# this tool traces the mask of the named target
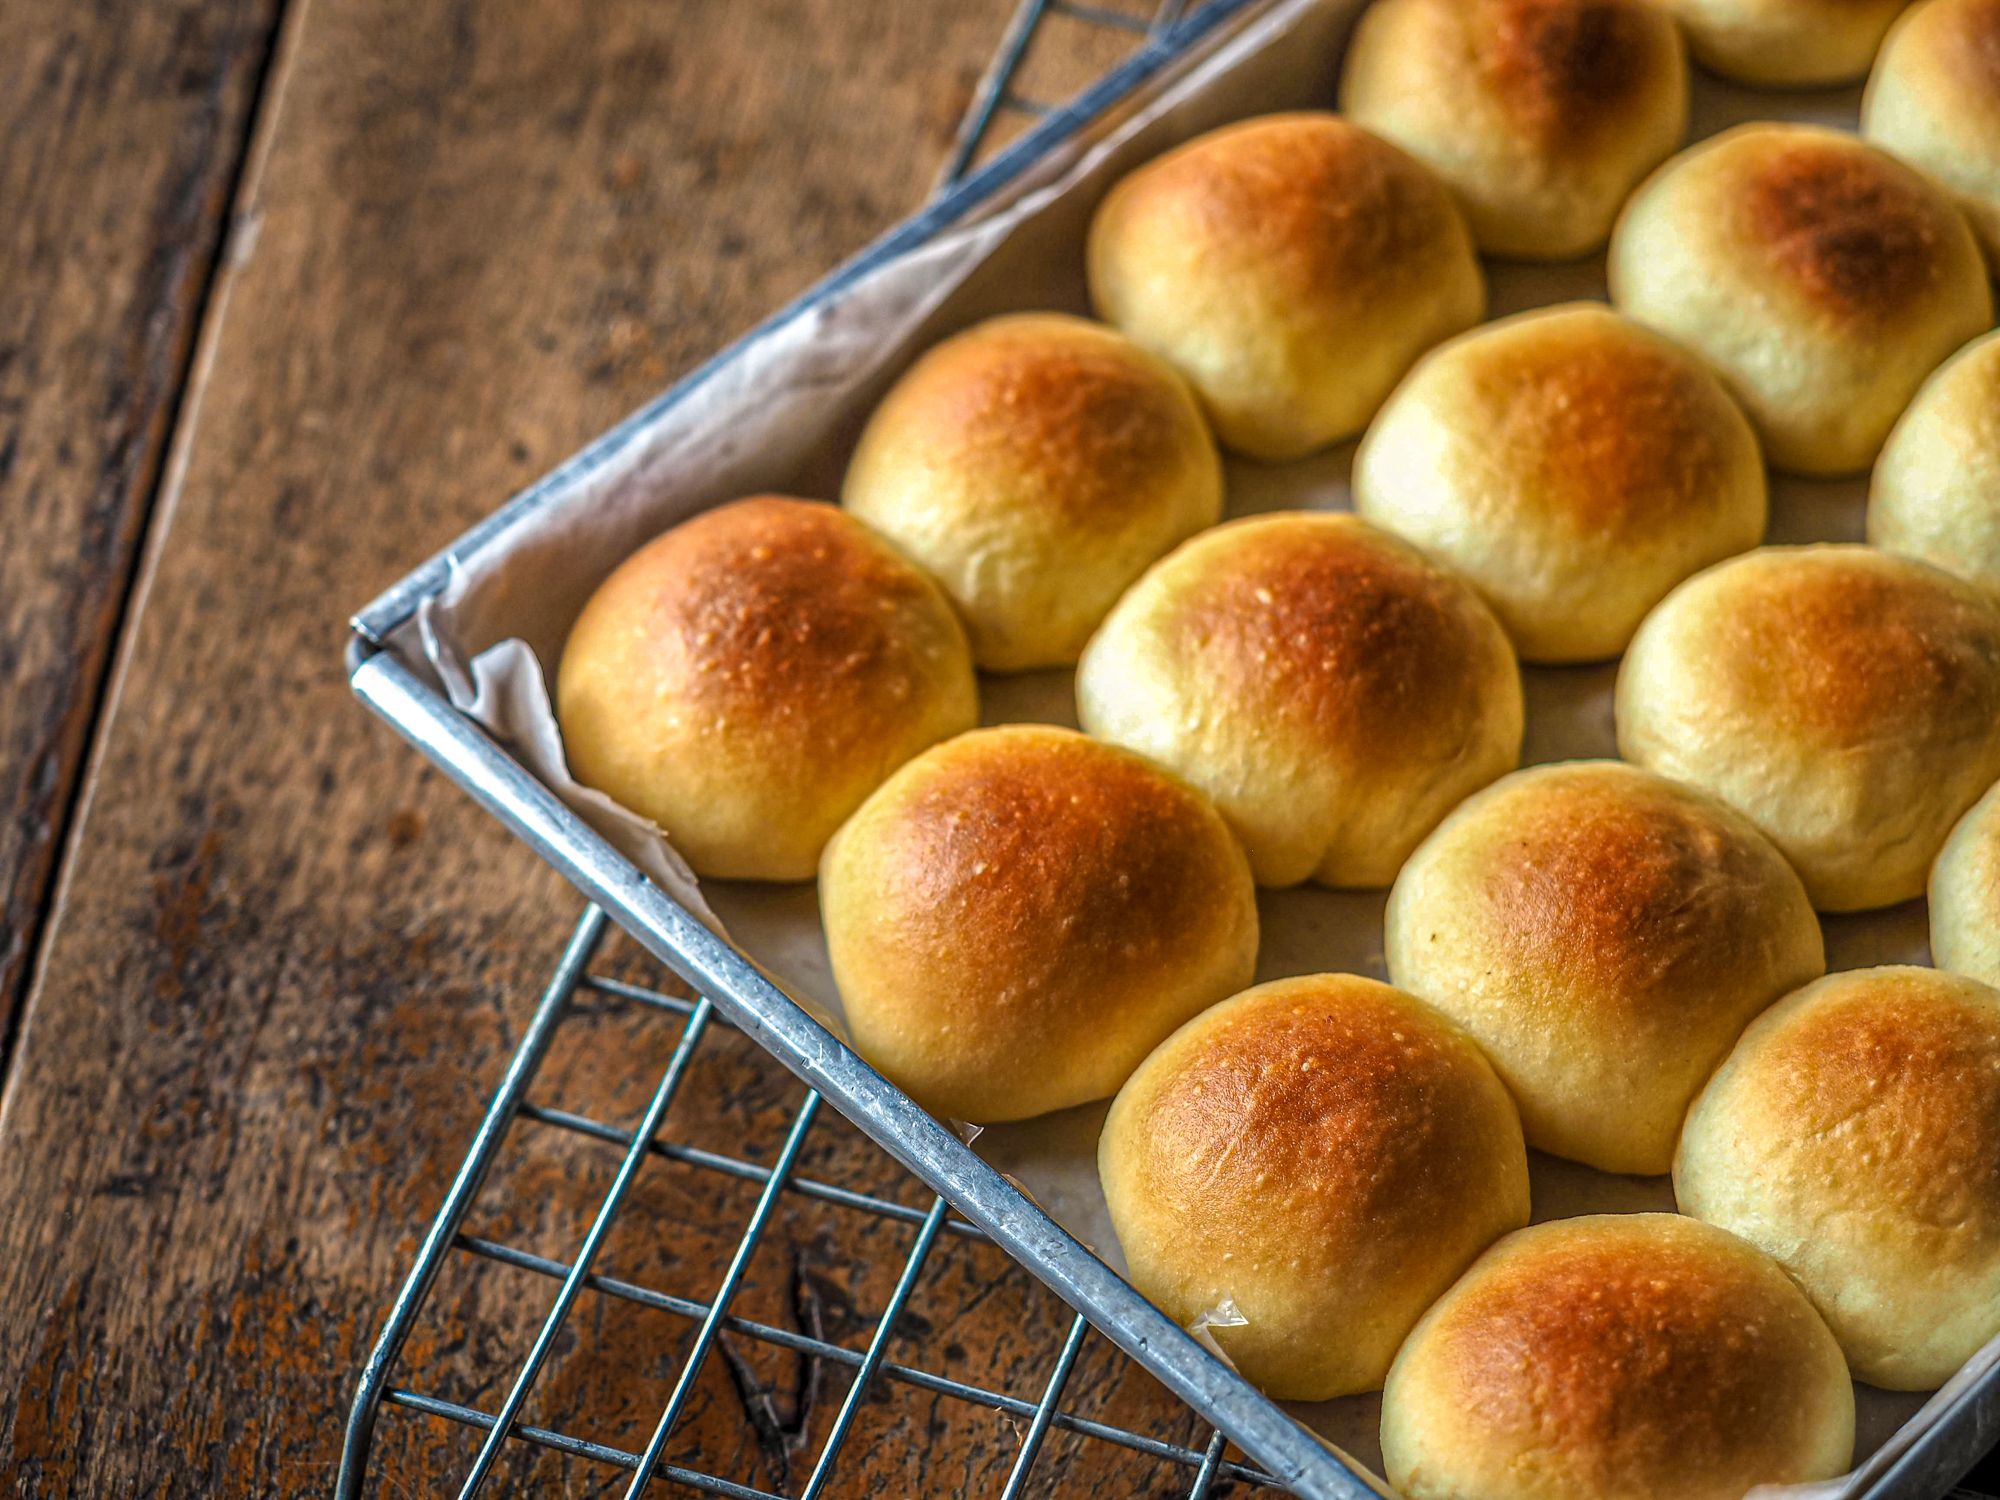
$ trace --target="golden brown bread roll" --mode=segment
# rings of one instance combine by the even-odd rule
[[[1868,540],[1883,549],[1917,558],[1990,587],[2000,587],[2000,333],[1975,340],[1940,368],[1923,386],[1890,435],[1872,476],[1867,517]]]
[[[1884,968],[1831,975],[1779,1003],[1752,1025],[1690,1111],[1675,1167],[1676,1194],[1683,1211],[1742,1236],[1780,1259],[1823,1313],[1857,1378],[1893,1390],[1937,1387],[2000,1329],[2000,992],[1970,979],[1923,968]]]
[[[1195,790],[1136,756],[1061,728],[1019,725],[965,734],[918,757],[885,783],[830,842],[822,864],[820,898],[831,961],[856,1051],[927,1108],[940,1115],[981,1123],[1018,1119],[1109,1096],[1158,1042],[1189,1017],[1250,981],[1259,934],[1253,888],[1244,857],[1214,809]]]
[[[1688,783],[1742,812],[1788,856],[1820,911],[1857,911],[1921,895],[1930,863],[1959,815],[2000,775],[2000,607],[1981,589],[1923,564],[1856,545],[1765,548],[1710,568],[1676,589],[1642,625],[1621,667],[1615,695],[1618,746],[1625,759]]]
[[[1684,787],[1623,763],[1600,761],[1546,765],[1512,774],[1460,805],[1411,857],[1393,887],[1386,915],[1386,955],[1391,979],[1465,1028],[1482,1047],[1516,1100],[1530,1145],[1613,1173],[1666,1173],[1687,1106],[1748,1022],[1767,1005],[1825,970],[1820,927],[1796,873],[1746,819]]]
[[[1620,206],[1641,177],[1675,151],[1687,129],[1688,85],[1683,45],[1672,18],[1648,0],[1379,0],[1365,11],[1346,54],[1341,83],[1341,107],[1356,123],[1395,143],[1438,173],[1450,185],[1480,249],[1496,255],[1555,261],[1584,255],[1603,245]]]
[[[1262,516],[1217,527],[1185,544],[1148,572],[1118,604],[1085,651],[1076,680],[1080,722],[1093,734],[1150,755],[1210,795],[1243,843],[1260,884],[1387,885],[1408,853],[1454,804],[1516,764],[1524,723],[1519,673],[1503,630],[1471,588],[1403,542],[1352,516],[1298,512]]]
[[[1938,966],[2000,987],[2000,782],[1965,814],[1948,838],[1932,870],[1928,886],[1930,931],[1933,957]]]
[[[1277,1398],[1315,1400],[1378,1388],[1402,1339],[1426,1307],[1486,1245],[1528,1219],[1527,1160],[1513,1106],[1485,1059],[1463,1034],[1409,996],[1370,979],[1329,973],[1260,985],[1198,1016],[1158,1047],[1117,1095],[1100,1140],[1098,1172],[1134,1286],[1183,1325],[1230,1302],[1246,1322],[1209,1331],[1245,1377]]]
[[[1384,1395],[1381,1432],[1387,1475],[1404,1500],[1739,1500],[1752,1486],[1829,1478],[1847,1470],[1854,1439],[1854,1396],[1835,1341],[1808,1301],[1771,1260],[1733,1236],[1672,1214],[1619,1214],[1566,1219],[1519,1231],[1489,1250],[1423,1319],[1395,1361]]]
[[[1682,24],[1696,59],[1716,73],[1746,84],[1783,87],[1817,86],[1857,80],[1867,72],[1885,33],[1910,0],[1659,0]]]
[[[1963,216],[1939,189],[1915,171],[1849,135],[1815,127],[1766,123],[1732,129],[1682,153],[1657,172],[1629,202],[1613,235],[1608,268],[1612,299],[1621,311],[1683,343],[1712,363],[1750,416],[1773,466],[1808,475],[1843,474],[1866,467],[1922,380],[1949,354],[1992,323],[1991,292],[1979,252]]]
[[[1085,641],[1118,596],[1154,559],[1221,516],[1222,480],[1219,459],[1194,396],[1175,371],[1113,330],[1056,313],[991,319],[933,348],[897,382],[871,417],[849,466],[841,498],[848,509],[888,537],[940,582],[965,622],[977,664],[994,672],[1073,664]]]
[[[615,569],[586,604],[566,641],[557,684],[557,711],[569,767],[578,779],[659,824],[700,876],[791,881],[811,878],[826,839],[889,773],[918,751],[977,722],[977,692],[964,632],[935,584],[867,528],[830,505],[763,495],[696,515],[656,538]]]
[[[1460,571],[1491,604],[1526,661],[1583,662],[1617,655],[1648,610],[1678,582],[1711,562],[1758,545],[1767,519],[1767,490],[1761,455],[1748,422],[1708,368],[1666,340],[1597,304],[1581,303],[1519,315],[1467,334],[1426,356],[1397,390],[1364,437],[1354,465],[1356,511]]]
[[[1861,126],[1864,137],[1931,175],[1954,193],[1995,271],[2000,273],[2000,0],[1926,0],[1905,13],[1891,31],[1878,58],[1863,100]]]
[[[1419,352],[1478,321],[1484,302],[1483,279],[1464,225],[1442,182],[1403,152],[1333,114],[1304,113],[1261,117],[1208,133],[1135,170],[1112,188],[1092,220],[1087,250],[1091,298],[1100,315],[1180,370],[1199,392],[1224,445],[1257,459],[1292,459],[1359,431]]]

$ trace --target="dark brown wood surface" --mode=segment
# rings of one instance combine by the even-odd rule
[[[140,6],[27,3],[0,6],[0,522],[0,839],[0,1037],[12,1042],[14,1014],[46,906],[58,835],[75,791],[149,502],[155,488],[274,28],[277,0],[157,0]]]
[[[580,902],[349,700],[338,658],[345,612],[922,199],[1010,7],[1005,0],[679,0],[152,0],[144,5],[27,2],[0,7],[0,663],[0,988],[31,971],[0,1116],[0,1479],[16,1495],[292,1495],[329,1489],[355,1375]],[[777,1490],[797,1487],[845,1383],[840,1375],[739,1339],[706,1370],[671,1456]],[[990,1248],[951,1239],[916,1296],[905,1354],[1032,1398],[1067,1315]],[[744,1313],[859,1345],[894,1276],[909,1230],[788,1201],[740,1300]],[[587,1294],[528,1410],[529,1419],[636,1449],[665,1398],[689,1324]],[[838,1493],[989,1494],[1008,1469],[1021,1424],[889,1384],[868,1401]],[[430,1391],[492,1408],[551,1290],[546,1280],[453,1262],[403,1367]],[[654,1162],[605,1253],[604,1269],[692,1298],[712,1289],[754,1195],[745,1185]],[[612,1149],[524,1124],[471,1227],[566,1258],[616,1163]],[[564,1031],[535,1097],[629,1126],[674,1039],[656,1016],[596,1006]],[[801,1091],[748,1043],[725,1033],[706,1047],[673,1118],[675,1138],[768,1156]],[[376,1494],[448,1492],[474,1445],[462,1429],[391,1412],[378,1439]],[[1072,1408],[1198,1442],[1194,1421],[1095,1340],[1072,1386]],[[1100,1444],[1060,1437],[1040,1473],[1040,1493],[1162,1494],[1167,1470]],[[810,1173],[920,1201],[916,1186],[830,1115],[807,1153]],[[506,1486],[552,1494],[618,1493],[606,1470],[516,1450]],[[1080,30],[1037,64],[1036,93],[1057,95],[1110,58],[1110,39]],[[625,949],[609,967],[651,977]]]

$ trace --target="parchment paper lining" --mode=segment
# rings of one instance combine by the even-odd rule
[[[741,494],[767,490],[833,499],[855,433],[879,394],[914,355],[946,335],[997,312],[1047,307],[1086,313],[1080,251],[1083,229],[1101,192],[1130,166],[1210,126],[1254,113],[1330,105],[1339,50],[1358,0],[1277,0],[1152,80],[1131,103],[1035,169],[979,215],[767,335],[556,498],[453,564],[450,585],[389,643],[411,662],[427,662],[455,704],[488,728],[565,801],[666,890],[732,939],[815,1012],[840,1025],[812,888],[699,883],[653,826],[568,778],[546,684],[570,622],[591,590],[631,550],[680,518]],[[1061,1224],[1122,1269],[1093,1171],[1104,1105],[977,1133],[977,1151],[1024,1185]],[[1259,979],[1344,969],[1383,978],[1381,893],[1264,892]],[[1527,763],[1612,753],[1612,668],[1529,669]],[[1997,1339],[1930,1400],[1857,1386],[1858,1468],[1843,1481],[1754,1491],[1756,1495],[1851,1496],[1893,1460],[1955,1393],[2000,1359]],[[1352,446],[1281,468],[1230,463],[1230,515],[1293,507],[1347,508]],[[1536,1218],[1674,1207],[1666,1179],[1619,1179],[1539,1156],[1531,1162]],[[1860,93],[1763,94],[1697,79],[1695,136],[1750,119],[1787,118],[1853,127]],[[1771,541],[1854,540],[1861,536],[1863,483],[1775,482]],[[1831,967],[1929,961],[1921,902],[1886,912],[1826,921]],[[1605,293],[1601,256],[1566,267],[1490,266],[1490,315]],[[983,721],[1075,722],[1068,672],[982,680]],[[1290,1409],[1337,1446],[1379,1472],[1377,1396]]]

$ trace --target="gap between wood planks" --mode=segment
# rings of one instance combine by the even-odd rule
[[[173,493],[183,476],[202,374],[211,355],[219,305],[217,295],[242,236],[256,231],[240,214],[265,155],[288,57],[308,0],[273,0],[274,10],[254,62],[242,124],[231,140],[221,200],[225,205],[194,279],[188,321],[191,335],[166,387],[159,437],[140,461],[133,541],[108,606],[107,646],[94,662],[85,660],[78,696],[84,703],[79,750],[50,809],[46,854],[15,878],[28,897],[19,906],[23,926],[11,964],[0,953],[0,1110],[13,1088],[18,1042],[26,1019],[27,999],[38,982],[97,762],[100,730],[122,679],[139,602],[171,513]]]

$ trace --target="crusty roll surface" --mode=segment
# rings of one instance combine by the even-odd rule
[[[1189,1017],[1250,981],[1259,937],[1254,892],[1245,858],[1216,812],[1197,791],[1133,754],[1060,728],[1020,724],[961,735],[910,762],[870,798],[827,846],[819,893],[831,962],[855,1048],[933,1113],[982,1124],[1024,1118],[1111,1095],[1153,1047]]]
[[[964,633],[938,586],[879,537],[832,505],[762,495],[721,506],[677,525],[632,555],[599,586],[569,632],[558,675],[557,711],[569,767],[577,778],[659,824],[700,876],[786,881],[811,879],[827,837],[889,773],[918,751],[977,722],[977,690]]]
[[[1472,588],[1400,540],[1350,515],[1292,511],[1228,523],[1187,542],[1148,572],[1118,604],[1085,651],[1076,681],[1080,721],[1092,734],[1152,756],[1208,793],[1241,839],[1260,884],[1287,885],[1310,879],[1340,887],[1386,886],[1409,852],[1461,798],[1515,766],[1524,722],[1519,672],[1502,628]]]
[[[1379,1388],[1399,1344],[1426,1307],[1487,1244],[1528,1220],[1526,1155],[1512,1103],[1475,1044],[1421,1003],[1389,986],[1352,975],[1328,974],[1277,981],[1250,990],[1188,1022],[1147,1059],[1115,1099],[1100,1141],[1098,1171],[1133,1284],[1183,1325],[1231,1303],[1246,1322],[1209,1331],[1246,1378],[1280,1399],[1321,1399]]]
[[[1900,17],[1882,48],[1863,99],[1861,126],[1864,137],[1931,175],[1954,193],[1996,273],[2000,273],[2000,0],[1925,0]]]
[[[1795,872],[1745,818],[1680,785],[1620,762],[1565,762],[1514,773],[1465,802],[1419,847],[1396,880],[1386,912],[1386,954],[1391,979],[1462,1026],[1478,1041],[1517,1100],[1529,1145],[1615,1173],[1666,1173],[1687,1106],[1748,1022],[1767,1005],[1824,971],[1820,925]]]
[[[1404,152],[1335,115],[1303,113],[1254,118],[1205,134],[1135,170],[1110,190],[1090,226],[1087,254],[1091,299],[1100,315],[1178,368],[1197,389],[1225,446],[1260,460],[1292,459],[1359,431],[1420,352],[1479,321],[1485,284],[1465,226],[1443,183]]]
[[[1857,1378],[1893,1390],[1937,1387],[2000,1330],[2000,992],[1969,978],[1924,968],[1895,967],[1834,974],[1786,998],[1752,1025],[1690,1111],[1674,1169],[1676,1196],[1683,1211],[1738,1234],[1782,1261],[1824,1315]]]
[[[1858,911],[1921,895],[1929,866],[1955,821],[2000,774],[2000,608],[1984,590],[1921,563],[1856,545],[1768,548],[1719,564],[1681,585],[1645,620],[1621,666],[1615,696],[1617,740],[1623,758],[1694,786],[1743,813],[1788,856],[1820,911]]]
[[[1620,206],[1638,180],[1678,148],[1687,125],[1688,85],[1684,49],[1674,19],[1649,0],[1380,0],[1365,11],[1347,51],[1341,82],[1341,108],[1357,123],[1400,146],[1439,174],[1451,188],[1480,250],[1503,256],[1556,260],[1581,256],[1603,246]]]
[[[1745,408],[1774,467],[1810,475],[1850,474],[1867,466],[1920,383],[1948,355],[1992,324],[1991,288],[1971,230],[1947,195],[1913,169],[1845,133],[1809,126],[1765,123],[1741,126],[1705,141],[1668,162],[1633,196],[1614,233],[1608,266],[1612,298],[1620,310],[1687,346],[1710,361]]]
[[[1938,966],[1973,978],[2000,987],[2000,781],[1956,825],[1932,869],[1928,887],[1930,932],[1933,957]]]
[[[1806,87],[1856,81],[1867,73],[1886,32],[1910,0],[1659,0],[1682,24],[1696,59],[1722,76],[1757,86]]]
[[[841,497],[849,510],[887,536],[940,582],[964,621],[979,666],[1002,672],[1073,664],[1085,641],[1118,596],[1153,560],[1221,515],[1223,489],[1219,458],[1194,395],[1171,367],[1111,329],[1063,314],[1026,314],[991,319],[931,349],[897,382],[871,417],[851,461]]]
[[[1769,1258],[1733,1236],[1672,1214],[1619,1214],[1566,1219],[1521,1230],[1491,1248],[1425,1316],[1397,1358],[1384,1395],[1381,1432],[1387,1475],[1404,1500],[1739,1500],[1752,1486],[1826,1479],[1847,1470],[1854,1441],[1854,1396],[1838,1347],[1810,1303]]]
[[[1427,355],[1395,393],[1364,437],[1355,462],[1353,486],[1357,511],[1461,572],[1491,604],[1526,661],[1563,662],[1605,659],[1622,651],[1645,613],[1679,581],[1715,561],[1759,544],[1768,512],[1762,454],[1744,415],[1706,366],[1667,340],[1597,304],[1581,303],[1518,315],[1464,335]]]
[[[1926,382],[1891,434],[1872,475],[1867,520],[1868,541],[1887,550],[1916,558],[2000,590],[2000,334],[1988,334],[1961,350]]]

